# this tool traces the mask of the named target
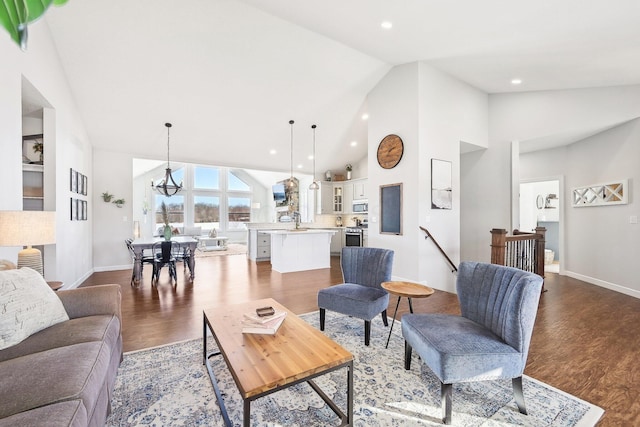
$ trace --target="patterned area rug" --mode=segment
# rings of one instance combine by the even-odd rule
[[[414,353],[410,372],[403,368],[404,341],[401,336],[400,324],[396,322],[388,349],[384,348],[388,332],[379,316],[372,321],[371,347],[364,347],[364,329],[362,320],[328,312],[325,333],[354,354],[354,426],[441,426],[440,391],[439,381]],[[106,426],[224,426],[206,369],[202,362],[202,343],[201,339],[126,354],[120,368],[112,401],[112,412]],[[525,416],[519,413],[512,394],[511,381],[492,381],[454,385],[453,394],[453,426],[594,426],[603,413],[602,409],[526,376],[524,382],[525,400],[529,414]],[[251,404],[251,426],[321,426],[340,425],[339,419],[305,382],[284,390],[258,399]],[[223,359],[215,356],[212,362],[231,419],[235,426],[242,425],[242,401]],[[346,371],[339,370],[317,378],[316,383],[342,408],[346,411]],[[318,312],[300,316],[314,327],[318,327]]]

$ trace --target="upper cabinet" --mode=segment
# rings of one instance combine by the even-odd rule
[[[353,189],[353,200],[358,200],[367,199],[367,194],[366,190],[367,184],[367,179],[361,179],[357,180],[354,180],[354,181],[352,185]]]
[[[342,184],[334,184],[333,189],[333,213],[344,213],[344,188]]]
[[[344,181],[334,181],[332,182],[324,181],[320,183],[320,190],[317,191],[316,200],[317,214],[348,214],[353,213],[352,206],[352,201],[357,200],[367,199],[366,191],[367,185],[367,178]]]

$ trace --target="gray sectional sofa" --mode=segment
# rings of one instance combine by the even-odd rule
[[[69,319],[53,325],[34,333],[22,341],[0,351],[0,426],[103,426],[110,411],[110,401],[119,365],[122,359],[121,313],[120,308],[121,298],[120,285],[102,285],[91,287],[58,291],[55,295],[61,300]]]

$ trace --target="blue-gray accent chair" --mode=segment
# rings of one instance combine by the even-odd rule
[[[461,262],[456,285],[462,316],[442,314],[407,314],[402,317],[402,331],[405,341],[405,370],[410,369],[412,347],[424,362],[441,381],[441,402],[444,424],[451,424],[452,390],[453,383],[500,379],[511,379],[516,403],[520,412],[526,414],[522,385],[522,379],[537,311],[543,280],[540,276],[517,269],[498,265],[472,262]]]
[[[324,331],[325,319],[325,309],[363,319],[365,323],[365,345],[369,346],[370,338],[371,320],[381,312],[384,326],[388,326],[387,315],[386,311],[389,303],[389,294],[381,287],[381,283],[391,279],[394,251],[386,249],[362,247],[344,247],[342,251],[341,264],[344,283],[336,285],[318,291],[318,304],[320,316],[320,330]]]

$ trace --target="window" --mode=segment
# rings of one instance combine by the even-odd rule
[[[251,212],[250,208],[251,202],[249,197],[228,197],[228,213],[229,229],[239,229],[243,228],[243,223],[250,222]]]
[[[204,229],[220,228],[220,201],[219,197],[207,196],[194,196],[194,223],[196,226],[200,226]]]
[[[220,188],[219,181],[219,172],[218,168],[199,166],[194,167],[194,189],[210,189],[212,190]]]
[[[240,178],[236,175],[240,172],[238,171],[228,171],[228,191],[239,191],[246,192],[251,191],[251,187],[247,184]]]
[[[156,217],[156,224],[159,226],[164,224],[161,209],[161,205],[163,201],[167,207],[169,215],[169,223],[174,227],[181,227],[184,223],[184,197],[181,195],[175,195],[170,198],[162,195],[155,195]]]

